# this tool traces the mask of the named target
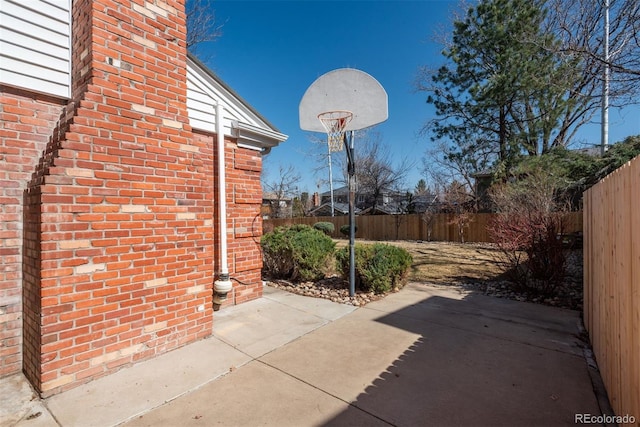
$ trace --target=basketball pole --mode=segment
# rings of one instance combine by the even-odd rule
[[[355,211],[355,170],[354,147],[354,143],[353,141],[354,135],[353,131],[349,131],[344,134],[343,138],[348,162],[347,168],[348,174],[348,183],[349,191],[348,195],[349,213],[349,293],[350,297],[355,297]]]

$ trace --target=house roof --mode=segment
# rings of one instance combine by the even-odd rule
[[[373,207],[369,207],[361,211],[361,215],[379,214],[394,215],[406,213],[403,209],[404,208],[403,204],[399,203],[390,203],[383,205],[379,205],[375,207],[375,213]]]
[[[334,209],[335,213],[342,215],[347,215],[349,212],[349,205],[345,203],[334,203]],[[326,211],[330,214],[331,210],[331,203],[325,203],[315,208],[309,212],[311,215],[315,215],[319,212]],[[361,210],[355,207],[354,214],[360,214]]]
[[[288,136],[282,133],[260,113],[197,58],[192,54],[188,54],[187,63],[187,105],[191,126],[196,129],[212,132],[216,132],[216,106],[220,104],[223,108],[222,124],[225,134],[238,138],[238,144],[259,150],[269,149],[286,140]]]
[[[266,125],[276,132],[281,132],[259,112],[233,89],[195,56],[194,54],[188,52],[188,59],[200,68],[204,72],[206,73],[219,84],[231,95],[243,104],[254,114]]]
[[[262,199],[264,201],[291,201],[292,199],[291,197],[283,196],[279,197],[275,192],[263,192]]]
[[[477,172],[471,174],[470,176],[477,179],[479,178],[483,178],[492,177],[495,173],[496,172],[492,169],[484,169]]]
[[[333,190],[334,196],[337,195],[346,195],[349,193],[348,186],[341,186],[343,187],[334,188]],[[322,197],[327,197],[331,195],[331,191],[330,190],[324,192],[319,195]]]

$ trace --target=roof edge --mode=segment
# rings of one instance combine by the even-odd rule
[[[281,134],[281,131],[276,127],[233,89],[191,52],[187,52],[187,57],[195,66],[199,68],[223,87],[227,91],[241,102],[254,114],[262,121],[274,131]]]

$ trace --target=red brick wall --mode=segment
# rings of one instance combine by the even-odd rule
[[[227,172],[227,183],[232,195],[228,212],[230,222],[229,226],[233,233],[233,239],[229,245],[229,255],[230,271],[235,272],[235,277],[251,286],[241,284],[234,286],[234,300],[236,304],[244,302],[262,296],[262,283],[261,279],[262,257],[260,246],[260,237],[262,233],[262,218],[260,212],[262,200],[262,193],[260,177],[262,165],[261,155],[257,151],[235,146],[232,153],[233,168]]]
[[[143,360],[212,334],[212,285],[220,268],[215,135],[191,132],[186,111],[186,60],[183,1],[145,1],[77,0],[73,2],[73,77],[72,100],[65,109],[62,102],[1,87],[0,168],[0,360],[3,376],[21,368],[44,397],[110,373],[123,366]],[[234,140],[226,140],[228,253],[229,271],[235,287],[225,305],[240,303],[262,296],[260,237],[262,228],[260,176],[261,157],[258,151],[238,147]]]
[[[186,59],[183,3],[136,2],[74,1],[74,65],[74,89],[76,110],[66,133],[57,141],[52,141],[29,188],[31,224],[25,246],[34,248],[33,257],[25,253],[25,261],[40,265],[40,274],[25,279],[25,296],[41,294],[39,302],[25,297],[25,332],[40,329],[40,340],[32,351],[25,351],[25,373],[45,396],[107,374],[124,365],[160,354],[211,334],[212,321],[211,293],[213,272],[213,182],[208,165],[213,163],[213,149],[192,136],[186,112]],[[82,20],[91,18],[90,32]],[[78,33],[87,39],[77,40]]]
[[[21,371],[22,365],[22,290],[23,194],[27,183],[50,136],[63,108],[62,101],[35,94],[6,87],[0,87],[0,377]]]
[[[260,176],[262,165],[261,155],[257,151],[240,147],[234,141],[226,140],[225,149],[226,176],[227,228],[228,250],[227,257],[229,273],[234,287],[221,307],[239,304],[262,296],[262,280],[261,276],[262,256],[259,242],[262,234],[262,219],[260,213],[262,194],[260,182]],[[215,272],[220,271],[219,233],[214,236],[215,246]],[[193,134],[208,145],[215,147],[216,143],[216,135]],[[218,196],[218,173],[215,169],[215,199],[217,204]],[[218,223],[218,206],[216,205],[215,224]]]

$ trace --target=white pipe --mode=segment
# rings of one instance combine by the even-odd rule
[[[220,243],[220,264],[219,279],[214,282],[214,294],[213,296],[214,310],[219,310],[221,304],[226,300],[228,292],[232,290],[232,284],[229,276],[227,252],[227,234],[226,191],[225,156],[224,154],[225,146],[223,121],[224,113],[224,106],[219,102],[216,106],[216,124],[217,144],[219,196],[219,221]]]
[[[216,106],[216,121],[218,169],[219,183],[219,218],[220,240],[220,252],[221,256],[220,263],[220,275],[228,275],[227,244],[226,191],[225,156],[224,152],[225,146],[224,135],[223,116],[224,108],[222,104],[218,102]]]

